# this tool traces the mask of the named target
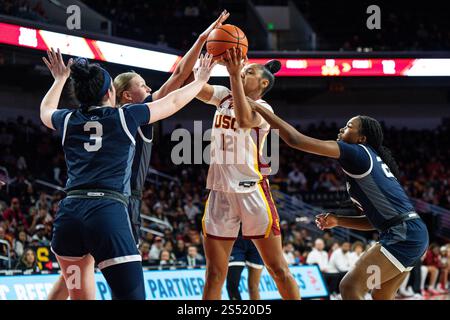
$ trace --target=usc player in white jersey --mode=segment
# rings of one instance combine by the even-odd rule
[[[212,132],[210,169],[208,173],[207,186],[210,190],[202,222],[206,260],[207,264],[206,281],[203,293],[203,299],[219,300],[228,269],[228,261],[234,242],[238,236],[241,222],[243,238],[252,239],[263,259],[264,263],[274,280],[283,299],[300,299],[299,288],[291,273],[283,256],[278,214],[270,192],[267,176],[270,169],[260,164],[260,157],[265,139],[271,127],[258,113],[252,111],[248,98],[273,112],[271,106],[260,98],[271,89],[274,83],[274,73],[278,72],[281,66],[280,62],[273,60],[264,65],[258,64],[245,65],[240,49],[229,49],[222,61],[226,66],[230,76],[231,90],[222,86],[205,85],[197,98],[216,107]]]

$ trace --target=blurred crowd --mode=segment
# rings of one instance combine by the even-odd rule
[[[12,16],[24,19],[29,20],[44,22],[49,22],[48,16],[46,14],[42,4],[42,1],[38,1],[33,4],[32,2],[25,0],[2,0],[0,3],[0,14]]]

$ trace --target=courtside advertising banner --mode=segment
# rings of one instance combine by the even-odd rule
[[[205,269],[184,269],[182,270],[166,270],[144,271],[144,275],[146,294],[147,300],[200,300],[205,282]],[[49,275],[0,276],[0,300],[46,300],[49,292],[59,276],[58,274],[53,274]],[[299,286],[302,298],[319,298],[328,296],[327,289],[321,274],[317,266],[292,266],[290,269]],[[269,274],[265,268],[261,276],[260,287],[261,300],[274,300],[281,299],[276,287],[275,283]],[[96,300],[111,300],[111,292],[102,274],[97,272],[95,276],[96,286]],[[247,284],[247,269],[243,270],[239,289],[243,300],[249,300]],[[229,300],[225,285],[222,294],[222,300]]]

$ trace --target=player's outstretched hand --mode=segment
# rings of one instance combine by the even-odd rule
[[[247,60],[246,57],[242,57],[242,49],[238,48],[233,47],[233,48],[228,49],[224,55],[222,62],[224,63],[230,76],[234,76],[239,75],[240,77],[240,74]]]
[[[317,215],[315,221],[318,228],[322,230],[326,229],[330,229],[335,227],[338,226],[337,219],[336,215],[331,213],[325,213]]]
[[[222,26],[223,22],[225,22],[225,20],[227,20],[230,15],[230,14],[227,10],[223,10],[218,19],[213,22],[199,37],[200,40],[202,41],[206,41],[209,35],[214,29],[219,27]]]
[[[205,82],[205,83],[209,80],[211,73],[212,70],[217,63],[213,61],[213,55],[206,53],[205,55],[201,54],[199,61],[199,65],[194,71],[194,76],[196,80]]]
[[[59,47],[56,53],[51,47],[51,50],[47,50],[48,59],[42,57],[44,62],[51,72],[51,73],[55,80],[66,80],[70,75],[70,67],[73,63],[73,58],[69,59],[67,66],[65,64],[63,59]]]

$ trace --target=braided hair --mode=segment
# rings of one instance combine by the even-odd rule
[[[281,62],[277,60],[271,60],[269,61],[263,65],[261,65],[262,74],[262,78],[267,79],[269,82],[268,86],[264,89],[261,95],[262,96],[263,96],[272,89],[273,86],[275,81],[275,77],[274,74],[276,74],[281,68]]]
[[[383,141],[384,137],[381,125],[376,119],[366,116],[362,116],[358,116],[361,122],[361,134],[366,136],[366,143],[373,148],[383,161],[388,166],[390,170],[396,178],[399,178],[400,173],[398,165],[395,160],[390,150],[383,145]]]

